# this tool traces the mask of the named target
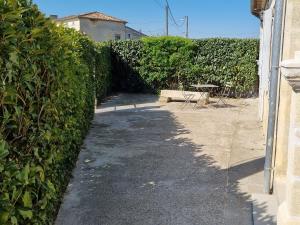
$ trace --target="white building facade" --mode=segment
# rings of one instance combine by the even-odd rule
[[[74,16],[69,16],[62,18],[56,19],[56,23],[63,26],[67,27],[72,28],[85,34],[95,41],[99,42],[104,41],[115,40],[138,39],[145,35],[142,33],[131,28],[126,26],[127,22],[123,20],[110,16],[104,14],[99,12],[93,12]]]

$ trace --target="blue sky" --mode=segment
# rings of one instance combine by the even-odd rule
[[[190,38],[220,37],[256,38],[257,38],[259,33],[259,20],[250,14],[250,0],[173,0],[169,0],[170,6],[176,21],[180,26],[183,23],[181,19],[185,16],[189,16],[190,24]],[[149,35],[162,35],[164,32],[164,12],[163,5],[165,0],[33,0],[39,7],[41,11],[47,15],[54,14],[61,16],[71,15],[94,11],[99,11],[128,21],[128,25]],[[184,36],[184,26],[176,27],[170,18],[170,35]]]

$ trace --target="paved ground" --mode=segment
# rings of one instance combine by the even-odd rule
[[[75,170],[55,225],[217,225],[221,224],[232,225],[252,225],[252,210],[251,193],[262,193],[263,169],[263,141],[260,124],[257,120],[257,99],[235,100],[229,101],[230,105],[226,107],[211,107],[194,110],[187,108],[182,111],[180,103],[170,103],[165,106],[160,105],[155,96],[143,95],[120,95],[113,98],[98,108],[89,134],[86,139]],[[259,218],[267,224],[271,224],[272,218],[265,215],[265,205],[256,205]]]

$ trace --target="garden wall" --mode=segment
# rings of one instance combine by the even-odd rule
[[[119,41],[111,43],[112,50],[113,86],[113,90],[129,92],[152,92],[156,93],[163,89],[178,89],[179,83],[183,83],[187,86],[194,83],[210,83],[222,86],[230,82],[236,95],[252,94],[257,92],[258,82],[257,63],[259,42],[255,39],[222,39],[218,38],[210,39],[190,40],[177,37],[163,37],[157,38],[147,37],[137,41]]]
[[[96,44],[77,32],[56,27],[50,20],[45,18],[36,7],[26,0],[10,1],[0,1],[0,154],[0,224],[14,224],[24,225],[53,224],[54,219],[81,145],[94,113],[95,97],[101,98],[105,95],[110,85],[110,49],[104,45]]]

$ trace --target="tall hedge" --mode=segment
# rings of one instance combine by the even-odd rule
[[[111,91],[113,79],[112,81],[112,72],[111,74],[112,69],[111,60],[111,50],[109,46],[105,43],[96,43],[94,42],[96,52],[95,57],[95,81],[96,97],[98,101],[100,101]]]
[[[256,39],[204,39],[202,40],[194,40],[196,53],[195,53],[194,64],[198,66],[197,71],[196,78],[192,79],[192,83],[199,79],[202,82],[207,82],[216,84],[221,86],[230,83],[238,94],[256,92],[258,87],[258,80],[257,61],[259,54],[259,41]]]
[[[95,98],[102,99],[111,88],[117,91],[156,92],[164,88],[178,88],[179,83],[209,82],[223,85],[229,81],[233,82],[238,92],[245,92],[252,90],[257,79],[256,74],[257,40],[213,39],[195,41],[179,38],[145,38],[140,41],[122,41],[110,43],[110,47],[105,44],[97,43],[71,29],[58,28],[41,14],[36,6],[28,0],[0,0],[0,164],[0,223],[9,225],[52,224],[72,169],[76,160],[83,138],[87,131],[94,112]]]
[[[145,83],[142,77],[140,76],[139,71],[140,64],[139,61],[142,57],[142,51],[143,49],[142,42],[138,41],[132,41],[116,41],[110,42],[111,48],[112,79],[112,90],[116,92],[144,92],[147,85]]]
[[[113,57],[112,62],[113,66],[114,87],[115,90],[119,90],[133,92],[157,92],[162,89],[178,89],[179,83],[183,83],[187,86],[196,83],[210,83],[223,86],[230,82],[236,94],[252,93],[256,91],[258,78],[256,60],[258,57],[258,40],[252,39],[208,39],[192,40],[176,37],[160,37],[158,38],[148,37],[137,41],[120,41],[111,43]]]
[[[95,96],[102,97],[109,86],[110,78],[110,50],[106,47],[97,45],[87,38],[72,30],[57,28],[50,20],[45,18],[29,0],[0,0],[0,146],[0,224],[16,224],[25,225],[52,224],[58,207],[84,136],[87,131],[94,112]]]

